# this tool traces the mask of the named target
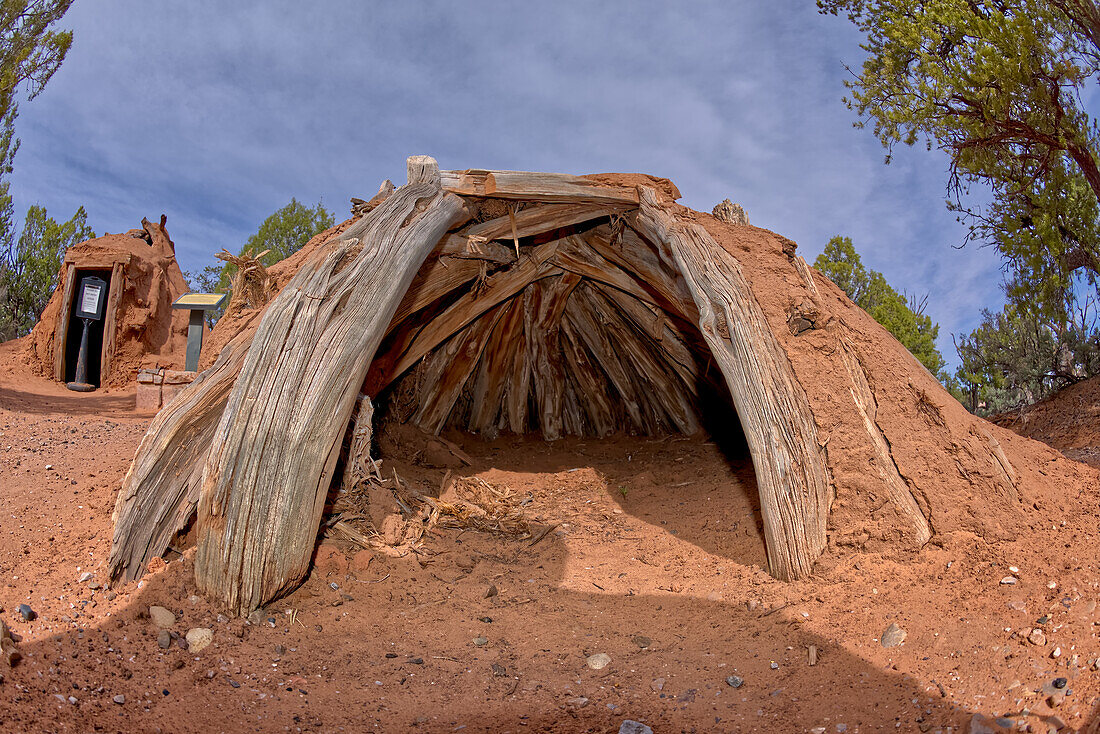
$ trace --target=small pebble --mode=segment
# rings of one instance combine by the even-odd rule
[[[119,694],[114,696],[112,700],[116,704],[121,705],[125,703],[126,699],[123,694]]]
[[[1058,677],[1060,678],[1055,678],[1052,682],[1053,687],[1057,689],[1064,689],[1068,683],[1067,679],[1063,677]]]
[[[1000,582],[1001,585],[1014,585],[1017,583],[1017,579],[1013,576],[1006,576],[1001,579]]]
[[[481,647],[486,645],[488,641],[487,638],[479,636],[473,639],[473,644],[476,646]]]
[[[771,660],[770,664],[770,668],[773,670],[778,670],[780,666],[777,662]]]
[[[653,734],[652,728],[642,723],[632,720],[627,719],[622,722],[618,731],[618,734]]]
[[[20,604],[16,608],[24,622],[30,622],[37,618],[37,614],[28,604]]]
[[[491,598],[497,596],[499,592],[498,588],[494,585],[489,585],[484,594],[484,598]]]
[[[907,632],[894,623],[891,623],[882,634],[880,638],[880,644],[885,648],[892,648],[901,645],[907,637]]]
[[[734,688],[739,688],[743,686],[744,682],[743,678],[739,676],[735,675],[731,675],[726,677],[726,683],[730,686]]]
[[[605,653],[597,653],[586,657],[586,663],[588,667],[594,670],[601,670],[611,663],[611,657]]]

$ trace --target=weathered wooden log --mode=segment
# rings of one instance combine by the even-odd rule
[[[572,273],[565,273],[556,278],[533,282],[524,292],[524,332],[532,373],[532,382],[535,394],[540,428],[545,439],[552,441],[561,438],[564,434],[563,398],[567,380],[562,362],[559,334],[559,325],[567,300],[581,280],[580,276]]]
[[[195,515],[199,499],[202,472],[213,437],[234,384],[243,364],[255,330],[251,324],[245,324],[224,349],[213,366],[201,374],[155,416],[140,444],[120,490],[113,515],[115,524],[108,566],[111,580],[131,581],[144,573],[148,561],[163,554],[175,534],[187,526]],[[319,254],[307,260],[285,287],[298,290],[325,262]],[[368,215],[350,226],[340,237],[359,238],[374,218]]]
[[[155,416],[141,442],[125,477],[115,505],[113,539],[108,561],[108,569],[111,580],[130,581],[142,576],[150,560],[163,554],[177,532],[185,528],[194,516],[198,502],[202,471],[212,438],[246,354],[252,335],[251,329],[241,333],[225,347],[212,367],[202,373]]]
[[[367,216],[369,224],[359,237],[347,239],[306,282],[295,288],[286,287],[267,308],[215,434],[203,474],[195,571],[199,588],[237,614],[244,615],[295,587],[307,572],[335,462],[367,368],[400,301],[417,270],[448,229],[461,222],[466,209],[460,198],[441,191],[438,167],[430,157],[416,157],[409,160],[409,181]]]
[[[769,326],[736,259],[713,240],[707,231],[698,224],[679,220],[659,204],[655,190],[640,186],[641,207],[630,219],[633,227],[654,243],[665,243],[683,274],[700,313],[699,327],[725,377],[751,451],[756,471],[770,572],[779,579],[788,580],[807,576],[825,545],[827,516],[834,495],[807,398],[786,355]]]
[[[634,187],[607,185],[569,174],[513,171],[493,171],[472,169],[463,171],[443,171],[441,175],[444,189],[461,195],[519,200],[617,205],[637,205],[638,193]]]

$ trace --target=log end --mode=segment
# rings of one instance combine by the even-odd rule
[[[410,156],[407,160],[408,184],[429,183],[441,188],[441,178],[438,163],[433,157],[425,155]]]

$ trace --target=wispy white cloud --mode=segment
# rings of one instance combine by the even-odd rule
[[[491,167],[586,172],[624,170],[666,175],[678,183],[687,205],[706,210],[726,196],[744,203],[753,222],[792,237],[811,261],[833,234],[850,234],[869,265],[901,289],[929,295],[929,313],[942,324],[941,348],[953,357],[948,334],[973,327],[981,305],[998,305],[1000,274],[995,253],[973,247],[955,250],[965,233],[943,206],[944,160],[923,150],[901,150],[891,166],[882,166],[883,151],[842,104],[844,63],[859,64],[858,37],[844,21],[819,15],[803,0],[766,3],[621,1],[598,3],[569,0],[537,5],[495,1],[393,3],[329,2],[150,3],[133,0],[78,1],[65,20],[76,31],[73,52],[45,92],[21,110],[14,188],[19,206],[39,202],[61,217],[84,204],[97,231],[122,231],[165,211],[184,268],[202,266],[221,247],[237,248],[263,217],[293,197],[344,212],[348,196],[372,194],[381,178],[401,178],[407,154],[431,153],[446,167]]]

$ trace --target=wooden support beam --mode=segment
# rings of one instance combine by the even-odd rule
[[[631,428],[648,432],[652,428],[644,418],[642,401],[630,370],[623,363],[617,343],[613,336],[601,322],[594,303],[588,293],[588,285],[582,283],[567,302],[564,315],[571,333],[578,337],[606,375],[620,398]]]
[[[561,439],[565,433],[563,400],[566,381],[559,338],[559,324],[568,299],[581,280],[580,276],[567,272],[557,277],[532,283],[524,292],[524,330],[536,401],[539,425],[545,439],[551,441]]]
[[[600,369],[594,362],[591,356],[583,346],[580,337],[575,332],[571,319],[563,318],[561,322],[561,342],[566,371],[575,389],[578,400],[588,419],[588,424],[595,436],[604,437],[613,434],[619,427],[615,406],[611,398],[613,389]]]
[[[601,184],[588,179],[567,174],[513,171],[471,170],[441,172],[444,189],[460,195],[534,201],[636,206],[638,202],[637,188]]]
[[[490,439],[498,436],[508,382],[516,357],[516,350],[526,348],[523,330],[523,298],[517,297],[503,304],[504,312],[494,328],[478,366],[472,388],[471,411],[468,429]]]
[[[639,211],[629,216],[630,224],[653,243],[664,243],[681,270],[700,313],[699,327],[725,377],[753,457],[760,497],[770,572],[782,580],[802,578],[812,572],[813,564],[825,546],[827,517],[834,493],[806,393],[798,381],[787,356],[769,326],[736,259],[696,223],[681,220],[659,204],[655,190],[640,186],[641,204]]]
[[[695,405],[690,390],[665,363],[659,355],[661,348],[648,339],[644,331],[636,331],[612,301],[593,286],[587,291],[604,327],[609,330],[621,354],[625,356],[624,365],[634,373],[634,383],[639,386],[637,393],[651,418],[650,433],[654,433],[671,424],[682,433],[689,435],[694,434],[699,428]]]
[[[266,309],[215,434],[203,473],[195,570],[198,587],[237,615],[245,615],[295,587],[308,571],[321,515],[342,440],[368,367],[390,321],[417,270],[445,233],[466,214],[463,200],[441,191],[439,172],[434,160],[423,156],[409,159],[409,182],[362,219],[369,223],[358,237],[348,238],[300,288],[285,288]]]
[[[114,530],[108,564],[111,580],[133,581],[144,573],[149,561],[165,552],[174,535],[185,527],[194,516],[198,502],[203,468],[214,433],[244,361],[252,335],[252,330],[240,332],[222,351],[213,366],[202,373],[154,417],[140,444],[122,484],[113,513]],[[310,269],[304,267],[298,274],[304,278]]]
[[[412,421],[423,430],[438,436],[446,424],[456,401],[481,358],[490,336],[505,310],[511,304],[501,304],[486,313],[455,334],[426,357],[420,383],[419,406]]]
[[[466,293],[422,328],[401,333],[371,365],[363,391],[376,398],[382,390],[450,336],[490,309],[510,298],[534,281],[561,272],[557,267],[546,261],[557,247],[556,242],[536,247],[530,254],[526,254],[512,267],[489,276],[482,287]]]

